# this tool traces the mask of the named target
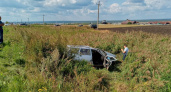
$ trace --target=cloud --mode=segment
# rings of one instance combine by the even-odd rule
[[[36,7],[35,7],[31,10],[29,11],[34,12],[39,12],[40,10],[40,8]]]
[[[27,7],[18,2],[15,1],[17,0],[3,0],[2,2],[1,0],[0,7],[10,7],[13,8],[11,7],[19,8],[23,8]]]
[[[169,8],[169,7],[171,4],[171,0],[127,0],[123,3],[122,4],[123,6],[127,6],[131,7],[138,6],[145,9],[156,9]]]
[[[5,17],[3,19],[16,21],[18,18],[18,20],[23,19],[27,20],[28,16],[31,20],[42,20],[42,15],[45,14],[47,18],[47,20],[55,20],[53,19],[60,20],[96,20],[97,14],[97,4],[99,0],[2,0],[0,4],[0,15]],[[139,18],[141,15],[146,17],[146,18],[151,17],[153,13],[154,14],[159,17],[165,14],[167,14],[167,16],[169,16],[171,7],[171,0],[114,0],[116,1],[108,0],[100,0],[101,4],[100,9],[100,19],[115,19],[113,16],[117,17],[116,19],[120,18],[121,19],[127,19],[127,17]]]
[[[64,6],[77,3],[77,1],[75,0],[45,0],[44,3],[45,6],[51,6],[49,7],[54,6]]]
[[[127,0],[127,2],[136,3],[144,3],[144,0]]]
[[[110,6],[108,12],[109,10],[111,15],[113,13],[117,14],[116,13],[123,16],[123,17],[130,18],[144,19],[147,18],[164,18],[167,14],[167,18],[168,18],[168,14],[171,14],[171,13],[169,13],[170,8],[171,10],[171,0],[126,0],[126,1],[119,5],[116,3],[115,3],[111,5]]]
[[[109,7],[109,12],[112,13],[117,13],[121,11],[121,6],[120,8],[119,4],[115,3],[113,4]]]
[[[171,0],[144,0],[144,3],[146,3],[146,6],[151,9],[159,9],[166,8],[171,5]]]

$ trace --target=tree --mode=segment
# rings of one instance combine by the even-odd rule
[[[7,22],[6,20],[5,24],[9,24],[8,20]]]
[[[127,24],[132,24],[132,22],[128,22]]]

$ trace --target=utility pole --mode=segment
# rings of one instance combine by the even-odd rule
[[[43,13],[43,25],[44,23],[44,17],[45,15]]]
[[[28,19],[28,25],[29,23],[29,17]]]
[[[99,22],[99,8],[101,4],[100,5],[100,1],[97,3],[98,7],[98,12],[97,25],[97,31],[99,26],[99,24],[98,26]]]

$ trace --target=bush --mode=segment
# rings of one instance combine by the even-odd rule
[[[62,75],[66,77],[67,76],[69,76],[74,77],[75,75],[74,71],[76,71],[76,72],[79,76],[81,73],[85,74],[90,71],[92,66],[88,65],[88,62],[86,61],[72,61],[64,67],[62,67],[64,68],[60,71]]]
[[[132,24],[132,22],[128,22],[127,24]]]
[[[26,61],[23,59],[17,59],[15,60],[16,64],[18,64],[24,66],[25,66]]]

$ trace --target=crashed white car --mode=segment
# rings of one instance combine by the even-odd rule
[[[112,63],[113,62],[117,61],[116,57],[115,55],[105,51],[101,50],[97,48],[93,48],[88,46],[76,45],[67,45],[67,56],[69,57],[73,57],[74,60],[79,60],[79,61],[83,60],[88,61],[94,65],[95,66],[102,66],[108,69]]]

